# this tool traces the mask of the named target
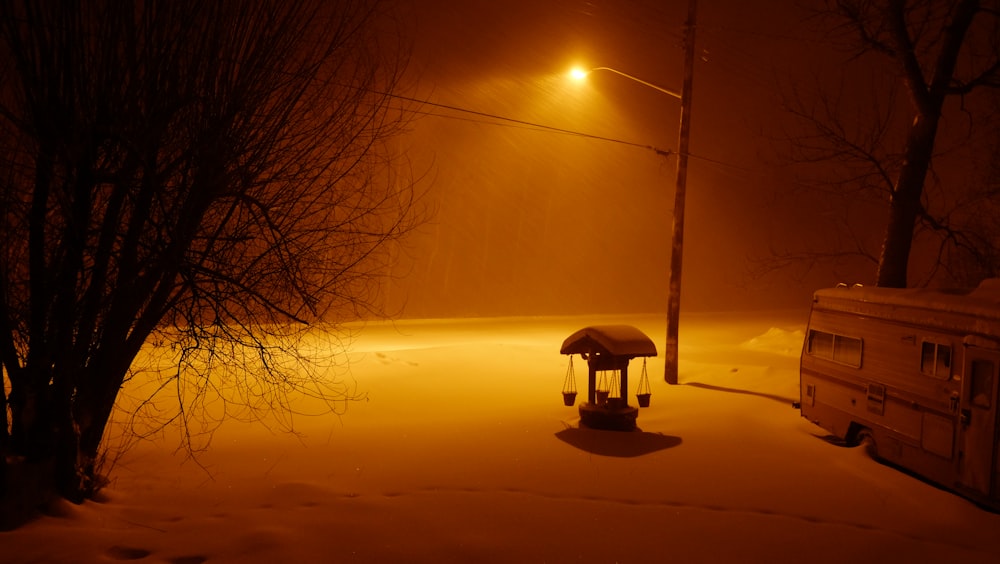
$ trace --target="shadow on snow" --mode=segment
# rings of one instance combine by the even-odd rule
[[[791,405],[799,400],[773,394],[743,389],[720,386],[696,382],[681,382],[682,385],[717,391],[734,393],[752,395]]]
[[[582,427],[568,427],[554,434],[556,438],[578,449],[597,455],[613,457],[637,457],[680,445],[683,440],[679,437],[642,431],[638,429],[631,431],[618,431],[594,429]]]

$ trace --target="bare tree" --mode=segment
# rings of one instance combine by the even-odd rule
[[[231,387],[247,406],[290,407],[282,399],[295,389],[336,401],[349,391],[328,385],[283,359],[307,360],[292,339],[310,324],[379,312],[377,283],[387,247],[415,224],[414,189],[408,178],[396,175],[385,143],[402,125],[402,115],[390,103],[405,61],[399,35],[386,32],[378,0],[325,2],[168,0],[136,3],[128,0],[65,2],[14,0],[0,3],[0,237],[0,355],[6,387],[0,462],[22,460],[48,470],[41,485],[77,502],[100,488],[99,461],[109,418],[139,350],[153,337],[175,344],[176,379],[190,373],[191,382],[174,386],[184,421],[209,388]]]
[[[812,230],[824,232],[824,237],[782,242],[786,248],[773,248],[767,256],[755,259],[759,276],[778,269],[798,269],[803,276],[819,265],[849,272],[876,271],[879,259],[878,243],[871,228],[875,214],[884,209],[891,198],[894,170],[899,167],[900,156],[894,149],[899,122],[896,91],[891,82],[881,80],[877,73],[860,72],[860,76],[814,77],[814,90],[794,84],[782,99],[782,107],[793,123],[778,136],[782,158],[797,167],[798,176],[788,189],[779,190],[777,198],[802,202],[817,213],[809,217]],[[862,282],[848,274],[844,280]]]
[[[1000,4],[978,0],[827,0],[820,14],[838,37],[846,40],[854,63],[873,62],[876,68],[888,69],[889,75],[871,78],[872,92],[851,94],[865,102],[845,113],[837,96],[820,95],[814,105],[798,95],[788,108],[811,133],[792,137],[796,162],[833,163],[834,185],[855,192],[849,196],[884,202],[889,211],[877,260],[877,286],[906,287],[914,241],[921,233],[929,234],[939,242],[937,268],[950,262],[944,257],[981,245],[962,212],[993,196],[984,191],[972,192],[960,186],[942,185],[934,172],[934,159],[941,154],[939,130],[946,110],[969,115],[964,141],[970,145],[983,141],[977,135],[989,128],[976,126],[974,121],[993,116],[974,115],[976,102],[972,100],[975,91],[1000,87]],[[860,254],[870,258],[873,249],[859,244]],[[896,90],[905,94],[908,104],[896,103]],[[930,195],[926,189],[930,185],[936,189]],[[924,281],[936,275],[930,271]]]
[[[995,120],[990,124],[992,133],[985,138],[980,151],[975,154],[966,156],[965,165],[975,172],[972,176],[973,182],[951,214],[944,218],[943,223],[948,226],[961,225],[961,229],[938,229],[943,241],[939,251],[940,260],[952,281],[957,286],[971,287],[984,279],[1000,277],[1000,227],[995,219],[1000,215],[1000,124]],[[1000,115],[1000,91],[993,101],[995,105],[993,116]]]

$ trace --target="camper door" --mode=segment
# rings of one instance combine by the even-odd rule
[[[960,482],[965,486],[984,496],[989,497],[993,495],[996,456],[997,410],[997,387],[1000,380],[1000,351],[969,346],[966,349],[965,371],[962,386],[961,416],[963,437],[961,441],[963,454],[960,471]]]

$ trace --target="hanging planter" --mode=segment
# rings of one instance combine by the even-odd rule
[[[620,384],[620,372],[617,370],[612,370],[608,386],[608,396],[606,405],[610,409],[620,409],[626,407],[626,399],[622,395]]]
[[[618,370],[614,370],[610,372],[612,374],[608,385],[609,399],[620,398],[622,395],[620,387],[620,378]]]
[[[564,381],[564,384],[562,392],[564,404],[566,406],[573,406],[575,403],[577,392],[572,355],[569,358],[569,363]]]
[[[647,373],[646,360],[644,357],[642,370],[637,391],[637,401],[640,407],[649,407],[651,394],[651,389]]]
[[[606,406],[610,391],[606,371],[600,371],[600,375],[595,390],[595,401],[598,406]]]

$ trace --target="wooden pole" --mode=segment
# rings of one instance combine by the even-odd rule
[[[620,386],[619,391],[624,405],[628,406],[628,368],[629,360],[626,359],[620,371]]]
[[[681,279],[683,259],[683,239],[690,129],[693,76],[695,56],[696,0],[690,0],[687,21],[685,25],[685,42],[684,77],[680,100],[681,109],[675,196],[671,244],[671,256],[668,283],[669,292],[668,296],[667,327],[665,351],[665,381],[670,384],[678,384],[678,345]]]

